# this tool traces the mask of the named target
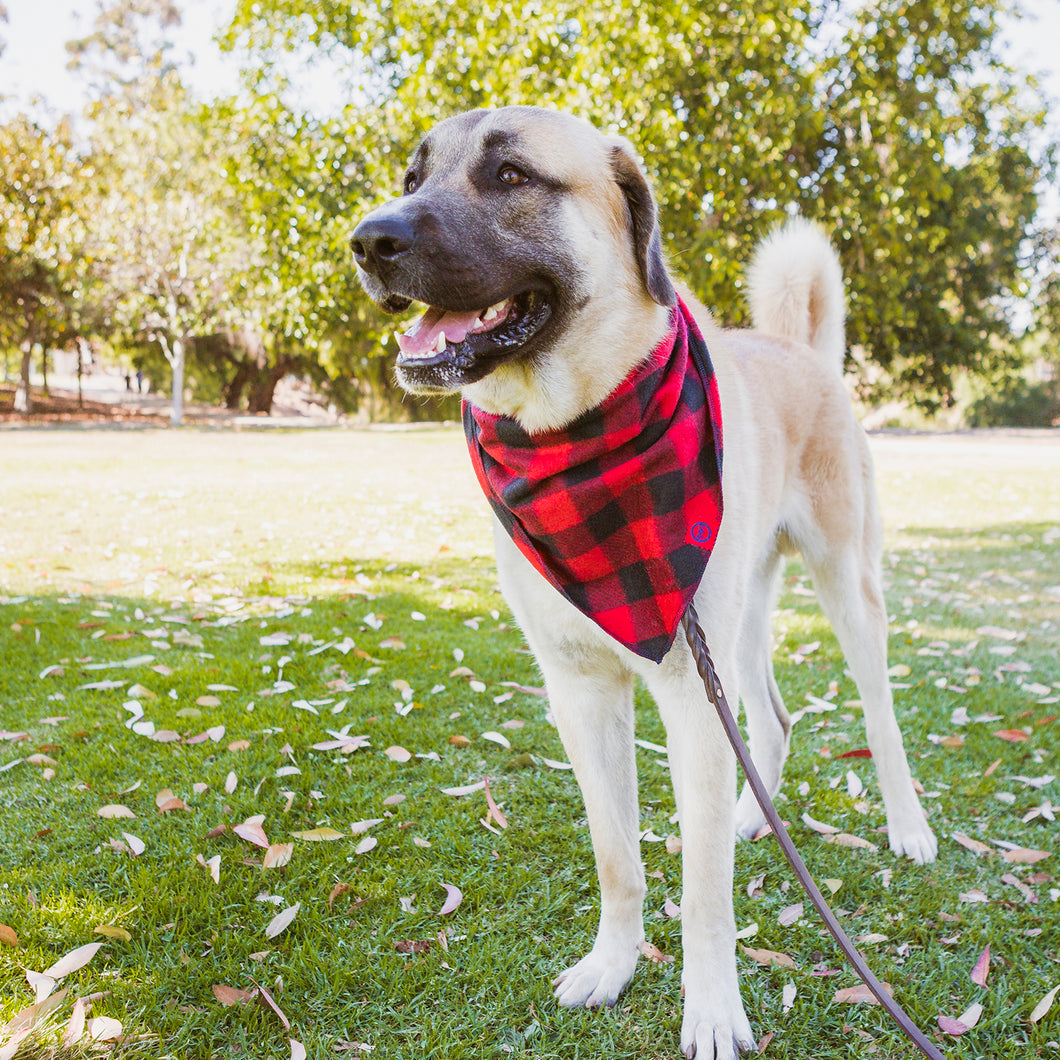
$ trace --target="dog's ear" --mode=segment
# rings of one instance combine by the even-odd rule
[[[648,180],[630,144],[622,138],[614,138],[611,142],[611,165],[614,176],[626,199],[631,223],[633,244],[644,285],[653,300],[661,305],[670,307],[676,303],[676,293],[667,273],[662,251],[661,236],[656,207]]]

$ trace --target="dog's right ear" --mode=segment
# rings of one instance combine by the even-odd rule
[[[671,307],[676,304],[676,294],[667,272],[662,252],[661,236],[656,207],[648,179],[628,141],[622,138],[612,138],[611,143],[611,165],[615,180],[624,193],[630,216],[633,244],[643,282],[652,299],[660,305]]]

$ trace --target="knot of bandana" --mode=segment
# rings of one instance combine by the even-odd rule
[[[490,414],[464,402],[463,423],[474,469],[495,514],[520,551],[557,590],[603,630],[641,657],[660,662],[671,646],[687,606],[701,580],[721,522],[722,420],[716,382],[706,345],[685,305],[677,302],[668,333],[645,362],[633,371],[606,400],[564,429],[529,435],[514,419]]]

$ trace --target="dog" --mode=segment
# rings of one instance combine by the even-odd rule
[[[724,513],[694,600],[728,699],[742,702],[754,761],[770,791],[778,791],[792,727],[772,670],[770,618],[784,556],[800,551],[857,684],[884,803],[891,850],[921,864],[934,860],[938,846],[916,794],[895,716],[887,670],[887,615],[881,587],[881,540],[870,453],[842,382],[845,304],[839,260],[823,232],[802,219],[790,222],[758,247],[747,275],[754,330],[724,330],[667,272],[654,197],[643,167],[627,140],[602,133],[580,118],[529,106],[462,113],[434,126],[410,158],[402,196],[378,208],[356,225],[351,242],[359,278],[369,297],[391,314],[422,302],[428,309],[399,339],[396,378],[410,394],[462,394],[467,409],[530,441],[554,438],[606,407],[667,337],[680,298],[708,350],[724,425],[721,489]],[[734,837],[753,837],[765,820],[748,788],[736,797],[736,764],[685,642],[677,636],[658,660],[643,657],[582,612],[515,540],[521,522],[493,518],[500,586],[542,670],[553,715],[585,800],[601,894],[599,926],[591,950],[552,983],[561,1006],[612,1005],[631,977],[644,941],[642,906],[646,890],[640,854],[633,702],[634,680],[643,679],[663,718],[682,839],[682,935],[684,1004],[680,1041],[683,1055],[729,1059],[756,1046],[738,988],[733,892]]]

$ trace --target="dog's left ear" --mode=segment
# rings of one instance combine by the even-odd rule
[[[630,144],[624,139],[616,138],[611,141],[611,165],[615,180],[625,195],[631,221],[633,244],[645,288],[656,303],[671,308],[676,302],[676,293],[667,273],[662,251],[661,236],[656,207],[648,180]]]

